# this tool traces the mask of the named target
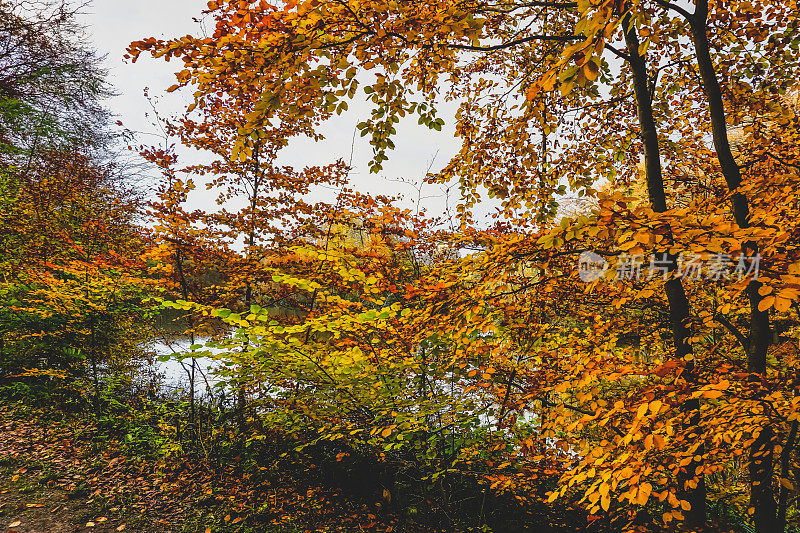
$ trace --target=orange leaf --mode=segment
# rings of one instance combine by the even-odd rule
[[[778,296],[775,300],[775,309],[780,312],[787,312],[791,306],[791,300]]]
[[[652,492],[652,485],[649,483],[644,483],[639,486],[637,497],[637,503],[640,505],[645,505],[649,498]]]

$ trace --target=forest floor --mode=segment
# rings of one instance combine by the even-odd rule
[[[201,461],[173,457],[168,460],[127,455],[112,443],[99,441],[97,429],[87,423],[45,422],[34,417],[22,417],[7,407],[0,407],[0,533],[40,533],[107,532],[176,533],[259,532],[272,533],[347,531],[397,531],[390,520],[381,520],[363,502],[351,500],[332,488],[316,486],[278,473],[256,487],[249,486],[246,475],[229,474]]]

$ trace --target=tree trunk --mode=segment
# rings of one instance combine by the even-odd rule
[[[638,118],[644,150],[647,187],[652,208],[656,212],[666,212],[667,205],[662,173],[659,141],[652,106],[652,96],[650,92],[646,60],[639,52],[639,42],[638,35],[631,16],[627,14],[623,19],[623,27],[629,62],[633,76],[634,91],[636,98]],[[690,341],[691,333],[689,327],[690,305],[680,278],[672,277],[665,282],[665,290],[669,304],[670,324],[677,358],[684,361],[693,351]],[[681,499],[690,503],[691,507],[687,514],[687,523],[691,526],[702,526],[705,522],[705,505],[706,495],[705,478],[696,475],[697,468],[702,465],[697,461],[692,461],[686,468],[686,472],[678,476],[678,488]],[[683,406],[686,417],[686,430],[700,434],[699,425],[699,400],[687,400]],[[689,360],[683,373],[688,382],[693,380],[694,361]],[[677,269],[677,259],[673,256],[668,256],[670,277]],[[697,450],[696,455],[703,456],[704,450],[702,446]],[[687,483],[696,481],[696,486],[692,487]]]
[[[261,181],[262,177],[261,173],[260,156],[260,144],[257,142],[254,148],[253,157],[253,170],[252,193],[250,200],[250,222],[247,237],[247,246],[246,255],[248,266],[252,263],[257,227],[257,222],[256,211],[258,207]],[[243,380],[239,385],[237,393],[237,405],[236,410],[237,424],[242,435],[245,431],[246,419],[246,385]],[[250,312],[253,297],[251,280],[246,281],[245,298],[245,306],[246,314]],[[244,351],[248,349],[248,344],[245,344]]]
[[[794,449],[798,431],[798,421],[794,420],[792,425],[781,454],[781,478],[788,480],[791,457]],[[776,527],[776,531],[781,533],[786,531],[786,518],[788,503],[789,489],[781,483],[778,507],[778,513]]]
[[[772,486],[773,459],[774,447],[774,431],[768,426],[762,429],[755,442],[751,447],[749,457],[749,470],[751,485],[751,496],[750,505],[754,510],[754,520],[756,533],[775,533],[779,531],[777,516],[778,506],[773,493]]]
[[[711,56],[707,32],[708,0],[697,0],[695,13],[690,19],[693,40],[704,91],[708,99],[714,144],[722,173],[731,192],[736,191],[742,183],[740,168],[733,155],[728,137],[725,111],[722,93]],[[757,533],[777,531],[777,511],[771,482],[773,462],[772,454],[774,450],[774,433],[769,426],[763,428],[750,451],[751,507],[755,508],[755,526]],[[766,373],[766,356],[772,340],[769,311],[760,311],[759,306],[763,297],[758,293],[761,283],[752,279],[746,290],[750,307],[750,334],[747,349],[747,362],[748,372],[762,374]],[[749,202],[743,194],[735,192],[732,198],[732,209],[735,220],[741,229],[749,226]],[[751,241],[744,244],[743,252],[754,258],[758,253],[758,245]]]
[[[238,427],[241,433],[244,434],[246,427],[246,418],[245,414],[246,408],[246,385],[242,379],[238,386],[237,395],[236,418]],[[248,313],[252,302],[252,290],[251,285],[248,281],[246,288],[245,303]],[[247,345],[245,345],[244,350],[247,351]]]
[[[193,357],[192,360],[189,374],[190,382],[190,422],[193,428],[196,421],[195,379],[196,361]],[[180,278],[182,294],[184,301],[188,301],[188,286],[182,262],[182,256],[179,248],[176,252],[176,262]],[[193,318],[190,312],[187,317],[190,334],[190,342],[193,347],[195,343],[195,339]]]
[[[92,367],[92,375],[94,391],[94,408],[96,412],[99,412],[99,389],[98,366],[96,351],[96,337],[94,316],[90,316],[90,325],[91,337],[89,354],[90,352],[90,360]]]

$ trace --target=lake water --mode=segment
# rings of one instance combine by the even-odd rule
[[[165,361],[156,360],[154,364],[154,370],[163,376],[164,384],[168,389],[180,389],[189,390],[190,384],[190,373],[192,362],[192,358],[187,358],[181,361],[172,356],[169,360]],[[199,357],[195,359],[195,390],[199,393],[204,391],[208,387],[215,387],[224,380],[215,374],[214,370],[220,366],[219,361],[209,357]],[[191,352],[191,341],[187,338],[176,338],[178,339],[160,340],[151,344],[151,348],[157,356],[172,355]],[[195,344],[203,344],[209,339],[196,339]]]

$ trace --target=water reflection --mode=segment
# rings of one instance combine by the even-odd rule
[[[215,370],[221,367],[221,363],[213,358],[205,356],[195,358],[187,357],[181,360],[178,356],[184,356],[191,353],[192,341],[187,337],[180,337],[176,336],[172,338],[164,338],[153,341],[152,348],[157,357],[154,363],[155,370],[163,376],[164,385],[168,388],[173,389],[183,388],[186,390],[190,390],[192,364],[194,360],[195,372],[195,391],[202,391],[208,388],[215,388],[224,381],[220,376],[216,375]],[[195,338],[195,344],[205,344],[210,338]],[[171,356],[168,360],[164,361],[162,356]],[[211,351],[206,348],[202,348],[201,351]]]

